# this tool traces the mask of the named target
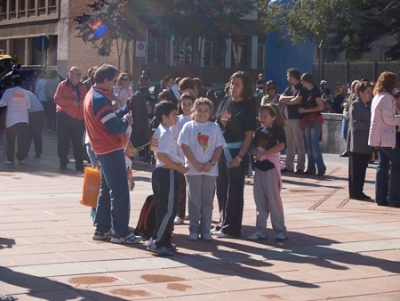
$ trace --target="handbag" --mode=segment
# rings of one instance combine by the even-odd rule
[[[83,185],[82,198],[80,201],[81,204],[87,206],[94,208],[96,208],[101,185],[100,176],[100,172],[99,168],[87,167],[85,167],[84,172],[84,178]]]

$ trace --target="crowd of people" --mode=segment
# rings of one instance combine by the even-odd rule
[[[45,120],[48,131],[57,131],[57,150],[61,171],[68,168],[71,145],[76,172],[84,172],[85,144],[90,164],[101,169],[101,185],[97,207],[92,209],[91,214],[95,227],[93,240],[109,240],[114,243],[135,244],[143,239],[134,234],[129,226],[130,214],[130,192],[134,186],[131,173],[132,157],[136,151],[141,160],[154,162],[152,181],[156,212],[155,228],[148,244],[148,250],[162,256],[172,255],[176,247],[171,241],[173,226],[184,223],[185,218],[189,219],[189,239],[193,241],[200,239],[207,241],[217,238],[241,238],[244,201],[245,177],[254,172],[253,190],[257,213],[256,230],[248,239],[259,240],[268,238],[267,220],[270,215],[276,240],[288,240],[280,191],[282,187],[281,173],[292,173],[302,176],[324,176],[326,171],[320,143],[322,137],[323,113],[328,106],[336,111],[343,110],[343,127],[342,136],[346,143],[345,155],[349,157],[349,197],[358,200],[373,200],[363,192],[366,171],[373,149],[377,148],[378,160],[376,177],[375,202],[381,206],[400,207],[400,188],[395,184],[400,174],[400,152],[396,137],[400,135],[396,127],[400,125],[400,116],[396,114],[396,107],[400,107],[400,93],[397,75],[383,71],[376,83],[363,79],[354,81],[349,92],[343,98],[343,89],[339,83],[331,105],[328,100],[331,94],[323,80],[318,87],[312,75],[293,68],[287,70],[288,87],[280,94],[274,81],[266,80],[260,75],[254,89],[254,81],[247,72],[237,71],[228,80],[223,98],[218,98],[214,92],[205,88],[199,78],[165,76],[161,82],[162,89],[155,102],[148,98],[149,76],[144,70],[140,77],[140,91],[135,92],[131,85],[132,78],[129,73],[121,72],[114,66],[103,64],[89,69],[86,79],[78,67],[71,68],[66,79],[59,82],[55,71],[50,74],[40,73],[35,85],[33,93],[23,88],[23,79],[18,75],[13,77],[0,101],[0,107],[7,107],[5,122],[7,159],[2,163],[13,166],[15,159],[22,165],[28,155],[30,144],[34,142],[35,159],[42,156],[42,130]],[[219,221],[212,229],[211,222],[214,194],[218,199]],[[286,150],[284,166],[281,162],[281,152]],[[255,98],[255,92],[263,94],[261,98]],[[15,138],[19,147],[15,153]]]

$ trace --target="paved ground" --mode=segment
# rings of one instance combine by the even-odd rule
[[[93,229],[89,216],[89,209],[79,204],[83,176],[70,169],[64,172],[59,171],[56,155],[56,138],[54,133],[45,133],[45,150],[42,159],[33,159],[32,153],[24,166],[0,166],[0,293],[9,295],[19,300],[158,300],[168,299],[175,300],[275,300],[400,300],[400,209],[378,207],[374,203],[351,200],[347,198],[347,159],[332,155],[324,155],[328,168],[326,177],[320,178],[307,178],[285,175],[283,194],[285,213],[290,240],[277,244],[272,231],[269,239],[259,243],[235,239],[216,239],[212,242],[188,241],[188,225],[176,226],[173,239],[178,246],[178,252],[171,258],[156,257],[147,251],[144,244],[125,246],[91,240]],[[136,188],[131,194],[131,225],[135,226],[144,198],[151,193],[150,169],[137,165]],[[255,210],[252,194],[252,179],[248,178],[246,184],[243,237],[254,232]],[[365,192],[373,196],[375,166],[371,165],[368,171]],[[218,214],[214,209],[214,222]],[[0,161],[6,159],[0,153]]]

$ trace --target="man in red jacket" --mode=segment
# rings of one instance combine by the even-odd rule
[[[87,92],[87,88],[80,81],[82,74],[78,67],[72,67],[68,74],[68,78],[60,83],[54,96],[54,102],[56,103],[57,121],[58,154],[60,161],[60,169],[66,169],[69,162],[68,155],[70,147],[70,142],[72,142],[73,154],[75,161],[75,169],[80,172],[83,172],[84,167],[83,162],[83,151],[82,140],[85,127],[84,128],[83,113],[83,101]]]

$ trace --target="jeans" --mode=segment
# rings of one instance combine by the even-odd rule
[[[394,149],[389,147],[378,147],[378,160],[376,173],[375,186],[375,199],[376,203],[385,203],[400,204],[400,187],[399,183],[400,177],[400,150],[397,145]],[[389,169],[391,169],[390,176],[390,189],[389,186]],[[389,167],[391,162],[391,168]]]
[[[96,230],[103,233],[108,232],[111,228],[113,231],[113,236],[117,238],[129,236],[128,226],[130,217],[130,194],[127,180],[126,179],[126,167],[124,154],[124,150],[118,150],[116,151],[102,155],[97,155],[101,165],[101,185],[95,219]]]
[[[319,172],[325,173],[326,167],[323,160],[321,148],[319,139],[321,131],[321,124],[317,121],[313,121],[313,128],[310,127],[310,123],[308,122],[305,123],[304,131],[304,135],[306,147],[306,151],[308,162],[307,172],[315,173],[316,170],[315,165],[317,166]]]
[[[28,153],[27,145],[28,125],[26,122],[19,122],[7,128],[6,127],[7,150],[7,160],[13,162],[14,162],[15,144],[15,140],[17,137],[18,145],[18,149],[16,155],[18,161],[23,161],[26,157]]]

